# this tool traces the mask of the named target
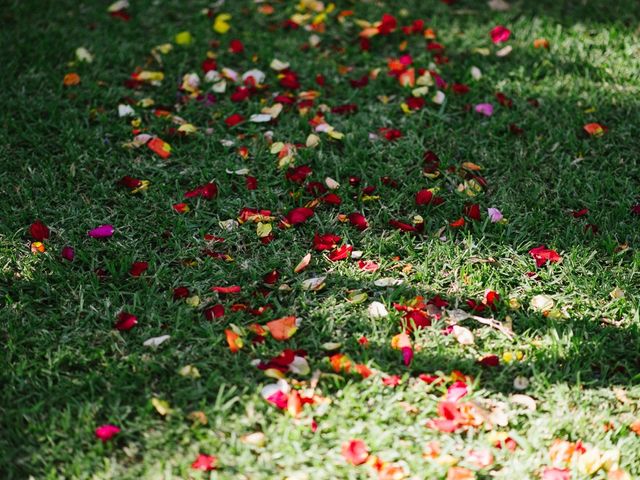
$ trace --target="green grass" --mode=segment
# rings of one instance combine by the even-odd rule
[[[102,1],[6,2],[0,13],[2,121],[0,131],[0,468],[1,478],[206,478],[189,467],[199,452],[218,456],[219,469],[210,476],[222,479],[370,479],[372,468],[350,466],[339,452],[344,441],[360,437],[379,458],[403,465],[411,479],[446,479],[447,466],[422,458],[426,443],[435,440],[464,467],[467,450],[489,448],[495,464],[477,472],[477,478],[538,479],[553,439],[580,440],[601,450],[618,449],[621,469],[640,479],[640,438],[628,428],[640,410],[639,217],[629,213],[639,196],[640,7],[636,1],[512,1],[509,12],[491,12],[483,1],[461,0],[449,7],[438,1],[338,2],[316,49],[301,50],[312,32],[274,29],[295,12],[295,2],[274,2],[274,15],[260,15],[253,1],[229,1],[219,10],[233,14],[228,35],[214,34],[204,1],[133,1],[129,23],[110,18]],[[266,72],[268,89],[241,104],[231,103],[229,89],[209,108],[192,99],[176,113],[200,129],[186,139],[167,135],[171,122],[137,106],[144,130],[172,143],[173,155],[165,162],[144,147],[135,151],[121,146],[132,139],[130,120],[118,118],[117,105],[125,99],[153,98],[157,105],[173,107],[183,74],[199,71],[208,49],[217,52],[219,65],[242,72],[255,67]],[[359,50],[355,18],[377,21],[385,11],[398,15],[401,26],[422,17],[446,47],[449,63],[436,68],[446,81],[470,84],[471,91],[462,97],[447,90],[445,105],[428,104],[423,110],[406,116],[398,106],[410,94],[387,74],[386,58],[400,56],[401,32],[373,39],[370,53]],[[274,220],[275,241],[262,246],[251,222],[225,232],[218,222],[236,218],[242,207],[270,209],[278,218],[315,197],[284,178],[263,134],[272,129],[274,141],[304,143],[318,104],[358,104],[358,113],[343,116],[327,113],[326,120],[346,137],[332,142],[322,133],[319,147],[298,151],[297,165],[309,164],[314,171],[307,181],[338,180],[342,206],[319,205],[307,224],[281,231]],[[486,288],[502,295],[494,319],[513,323],[514,341],[470,319],[462,323],[475,333],[475,344],[464,347],[442,332],[443,321],[414,334],[415,358],[406,368],[390,339],[402,331],[401,315],[391,305],[438,294],[467,311],[466,299],[481,300]],[[509,424],[494,428],[519,442],[516,452],[494,448],[484,427],[450,435],[425,428],[446,389],[419,381],[418,374],[457,370],[475,378],[470,398],[486,408],[503,409]],[[327,405],[307,406],[296,420],[260,398],[261,386],[274,382],[250,362],[275,356],[285,348],[306,349],[312,370],[322,372],[315,392],[331,400]],[[268,64],[275,58],[290,62],[305,89],[322,91],[306,118],[288,107],[273,125],[246,123],[228,130],[222,120],[234,112],[248,116],[273,103],[271,94],[284,91]],[[292,270],[311,248],[314,232],[335,233],[382,266],[375,274],[360,272],[354,259],[333,263],[317,252],[307,270],[295,275]],[[288,315],[301,317],[301,327],[290,340],[253,345],[248,334],[241,352],[230,353],[223,330],[233,324],[242,328]],[[367,379],[332,372],[323,343],[341,342],[340,352],[381,372]],[[488,186],[472,198],[456,191],[462,162],[478,163]],[[220,188],[216,200],[186,200],[192,211],[180,216],[171,209],[187,191],[212,179]],[[122,85],[137,66],[166,72],[161,86],[134,91]],[[28,227],[38,217],[53,230],[44,254],[32,255]],[[498,59],[488,33],[498,23],[512,29],[512,54]],[[164,56],[159,68],[149,51],[189,29],[195,41]],[[544,243],[559,252],[564,261],[537,269],[528,251]],[[447,225],[461,216],[465,202],[480,203],[483,218],[456,231]],[[544,316],[528,308],[532,296],[549,295],[566,316]],[[421,36],[411,36],[407,46],[416,67],[428,67],[432,59]],[[390,218],[408,222],[418,213],[426,219],[423,235],[404,234],[388,226]],[[475,361],[483,355],[522,351],[522,360],[486,369]],[[436,208],[415,207],[416,191],[437,186],[446,203]],[[439,179],[422,176],[423,151],[432,149],[442,159]],[[133,195],[115,183],[125,175],[151,181],[148,191]],[[233,263],[204,256],[206,232],[226,238],[209,248],[232,255]],[[356,211],[365,213],[371,227],[361,233],[336,217]],[[138,315],[139,325],[126,333],[112,328],[121,309]],[[116,235],[104,242],[87,237],[86,231],[105,222],[116,226]],[[405,136],[393,143],[367,139],[381,127],[399,128]],[[203,302],[195,308],[171,298],[176,286],[185,286]],[[123,432],[103,445],[93,430],[105,422],[120,426]],[[379,77],[363,89],[353,90],[347,81],[381,67]],[[365,311],[373,299],[386,304],[391,316],[371,321]],[[260,317],[229,309],[234,302],[273,307]],[[242,285],[241,295],[224,298],[208,290],[213,285]],[[515,392],[534,397],[538,409],[533,413],[508,399]],[[244,168],[259,179],[259,190],[246,191],[244,177],[226,172]],[[228,308],[224,318],[207,322],[202,311],[217,302]],[[326,274],[326,288],[317,292],[303,291],[302,281]],[[601,138],[586,137],[581,128],[592,121],[609,128]],[[147,260],[151,268],[138,279],[127,275],[132,261]],[[488,119],[464,108],[485,102],[494,104],[495,114]],[[174,412],[163,419],[150,403],[153,396],[168,401]],[[83,45],[96,57],[92,64],[74,63],[74,50]],[[262,276],[275,268],[282,274],[264,298]],[[508,222],[491,224],[485,214],[488,207],[500,208]],[[240,437],[253,432],[264,432],[264,446],[249,446]],[[145,339],[165,334],[172,338],[155,350],[142,345]],[[245,54],[231,55],[226,48],[232,37],[244,41]],[[374,281],[386,276],[405,280],[397,287],[375,287]],[[82,77],[79,86],[63,87],[62,77],[73,70]],[[177,373],[185,365],[196,365],[202,377],[193,380]],[[58,252],[67,244],[77,251],[73,264],[62,260]],[[403,377],[397,388],[385,387],[380,378],[393,374]],[[194,410],[206,413],[208,425],[197,425],[187,417]],[[514,100],[512,109],[499,105],[494,96],[499,90]],[[364,202],[359,192],[371,184],[380,198]],[[518,375],[530,379],[528,389],[517,392],[512,384]],[[353,289],[369,295],[363,304],[348,301]],[[572,478],[606,479],[603,469],[589,477],[575,469]],[[340,24],[337,12],[353,8],[355,15]],[[533,49],[535,38],[547,38],[550,49]],[[318,89],[313,80],[318,72],[326,75],[326,86]],[[512,122],[525,130],[516,138],[507,129]],[[246,161],[235,152],[240,144],[251,150]],[[575,219],[570,211],[589,208],[588,217]],[[383,175],[397,180],[397,189],[381,183]],[[362,177],[360,188],[348,186],[351,175]],[[480,81],[471,78],[472,65],[483,71]],[[346,76],[337,73],[340,65],[354,67]],[[597,235],[585,230],[585,223],[599,226]],[[357,344],[363,334],[370,340],[368,349]],[[624,298],[611,298],[614,287],[624,291]],[[508,299],[517,299],[522,308],[510,309]],[[475,48],[490,48],[491,54],[483,57]],[[288,376],[309,382],[311,376]]]

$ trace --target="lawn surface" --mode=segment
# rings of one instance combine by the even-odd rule
[[[398,479],[640,479],[640,235],[640,102],[640,7],[637,1],[511,1],[509,11],[491,10],[484,1],[338,1],[334,8],[311,1],[133,1],[128,9],[110,13],[104,1],[6,1],[0,11],[2,127],[0,133],[0,478],[43,478]],[[112,236],[93,239],[87,232],[102,225],[113,225]],[[110,438],[96,438],[96,428],[114,424],[121,430]],[[490,31],[501,24],[512,33],[495,44]],[[301,271],[295,267],[310,252],[310,264]]]

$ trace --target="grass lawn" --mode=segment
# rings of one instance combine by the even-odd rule
[[[266,1],[136,0],[126,9],[107,12],[108,2],[8,0],[1,9],[0,262],[0,477],[4,479],[390,479],[640,479],[640,134],[640,5],[635,0],[510,0],[508,11],[479,0],[345,1]],[[104,239],[86,233],[106,224]],[[307,253],[312,255],[307,268],[296,268]]]

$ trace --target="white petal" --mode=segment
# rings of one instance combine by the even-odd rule
[[[440,105],[443,103],[444,103],[445,98],[446,98],[444,93],[441,91],[437,91],[435,95],[432,97],[432,101],[437,104]]]
[[[400,279],[397,279],[389,277],[385,277],[374,281],[374,285],[380,287],[384,287],[397,286],[402,284],[404,280]]]
[[[380,302],[374,301],[368,307],[367,311],[369,318],[374,319],[386,318],[389,314],[387,309],[385,305]]]
[[[310,368],[307,360],[303,357],[295,356],[293,362],[289,366],[289,371],[295,374],[302,375],[306,375],[310,372]]]
[[[250,122],[257,123],[264,123],[268,122],[272,120],[272,116],[268,114],[252,114],[249,119]]]
[[[144,346],[156,348],[166,341],[170,338],[170,335],[163,335],[161,336],[155,337],[147,339],[143,344]]]
[[[256,69],[251,69],[246,72],[242,75],[242,79],[244,82],[247,78],[252,77],[258,85],[259,84],[263,84],[265,80],[266,76],[265,73],[260,70]]]
[[[271,63],[270,66],[273,70],[280,71],[289,68],[290,64],[286,62],[284,62],[276,58],[274,58]]]
[[[120,118],[128,116],[134,116],[135,114],[135,110],[129,105],[123,104],[119,104],[118,107],[118,114]]]

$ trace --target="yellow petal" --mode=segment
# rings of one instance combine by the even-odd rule
[[[179,45],[188,45],[192,43],[192,36],[190,32],[188,31],[184,31],[179,33],[175,36],[175,42]]]
[[[172,51],[173,47],[173,45],[169,43],[167,43],[156,46],[153,50],[165,55]],[[177,40],[177,35],[176,37],[176,42]],[[182,32],[185,33],[189,33],[187,32]]]
[[[227,13],[222,13],[217,15],[214,21],[213,27],[212,27],[214,31],[220,34],[226,34],[232,26],[227,22],[233,17]]]
[[[197,131],[197,127],[189,123],[188,123],[181,125],[178,129],[179,132],[183,132],[187,134],[189,134],[193,133]]]
[[[156,397],[153,397],[151,401],[152,405],[161,416],[165,416],[171,413],[172,411],[168,402],[164,400],[162,400]]]
[[[196,367],[192,365],[186,365],[179,370],[179,374],[184,377],[189,377],[195,379],[200,378],[200,373],[197,367]]]
[[[272,224],[270,223],[266,223],[258,222],[256,231],[258,238],[262,238],[266,237],[270,235],[272,231]]]
[[[150,81],[148,82],[157,81],[162,81],[164,78],[164,73],[159,71],[142,71],[138,74],[137,79],[141,81]]]
[[[310,148],[317,146],[320,142],[320,138],[317,135],[313,134],[309,134],[309,135],[306,140],[306,146]]]
[[[186,297],[185,303],[189,306],[193,308],[197,307],[200,303],[200,298],[198,295],[194,295],[187,298]]]

